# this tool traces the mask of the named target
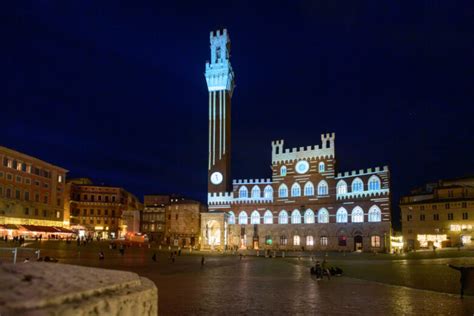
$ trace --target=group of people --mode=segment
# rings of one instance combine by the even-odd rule
[[[22,236],[14,236],[12,239],[12,240],[15,244],[17,241],[20,245],[20,246],[25,242],[25,238]],[[8,236],[6,235],[2,237],[1,236],[1,240],[5,242],[8,242],[9,240]]]
[[[316,262],[314,266],[315,267],[311,267],[310,272],[312,275],[315,275],[317,280],[319,280],[323,279],[324,275],[326,275],[329,281],[331,276],[338,276],[342,275],[343,270],[338,267],[329,267],[328,263],[327,263],[326,259],[323,259],[322,264],[318,259]]]

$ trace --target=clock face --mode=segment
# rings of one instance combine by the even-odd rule
[[[213,174],[212,172],[210,179],[212,184],[216,185],[220,184],[223,180],[223,175],[219,172],[214,172]]]
[[[297,163],[295,168],[297,173],[302,174],[306,173],[309,169],[309,163],[307,161],[303,160],[302,160]]]

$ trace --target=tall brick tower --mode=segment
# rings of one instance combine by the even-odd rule
[[[230,171],[231,163],[231,99],[234,87],[234,74],[230,62],[230,39],[226,29],[221,32],[219,30],[210,33],[210,39],[211,61],[206,63],[206,70],[205,75],[209,93],[209,128],[208,179],[208,193],[225,192],[232,192],[232,187]]]

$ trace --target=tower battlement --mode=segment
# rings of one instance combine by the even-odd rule
[[[288,148],[284,148],[284,140],[280,140],[272,141],[272,163],[284,161],[289,161],[302,159],[328,157],[334,157],[335,141],[335,133],[327,133],[325,134],[321,134],[321,146],[317,145],[312,146]]]
[[[366,175],[388,172],[389,170],[388,166],[382,166],[384,167],[379,167],[364,169],[355,170],[347,171],[343,173],[342,172],[338,173],[335,179],[339,179],[348,177],[352,177]]]

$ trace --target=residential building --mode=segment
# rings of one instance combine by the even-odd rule
[[[406,245],[406,249],[437,248],[455,246],[469,246],[473,245],[474,231],[473,232],[474,220],[474,177],[464,177],[465,178],[439,180],[437,183],[430,183],[421,188],[413,190],[410,195],[402,197],[400,202],[401,214],[402,232]]]
[[[64,195],[66,176],[67,170],[26,154],[4,147],[0,146],[0,225],[11,225],[10,228],[14,230],[16,225],[34,225],[36,231],[42,231],[40,226],[49,226],[64,227],[69,225],[68,221],[64,219]]]
[[[122,216],[124,211],[138,211],[142,210],[142,205],[138,199],[131,193],[120,187],[93,184],[90,179],[86,178],[70,179],[67,184],[68,199],[69,204],[71,228],[79,232],[79,235],[87,235],[104,238],[115,238],[124,237],[127,231],[127,225],[124,221]]]
[[[143,211],[141,215],[141,220],[140,224],[141,228],[141,232],[146,234],[150,242],[155,242],[159,244],[163,244],[165,240],[164,236],[165,234],[166,212],[166,207],[170,204],[171,200],[171,195],[144,195],[144,206]]]
[[[191,247],[199,247],[200,225],[200,214],[207,212],[207,207],[198,201],[182,198],[170,198],[170,204],[166,206],[166,226],[165,237],[167,245],[177,246],[186,248]]]

